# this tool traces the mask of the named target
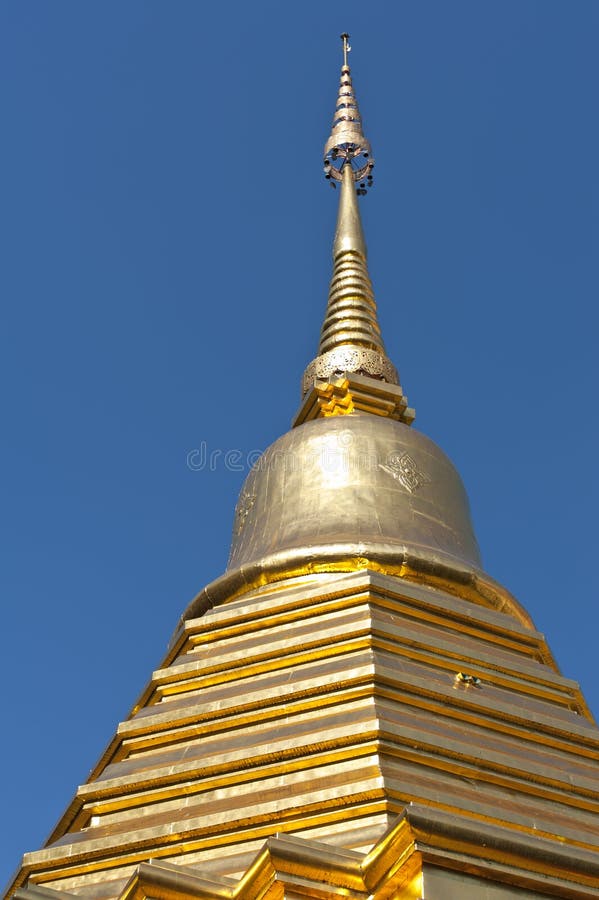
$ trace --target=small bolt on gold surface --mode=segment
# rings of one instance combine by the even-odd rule
[[[481,682],[480,678],[471,674],[460,672],[458,672],[455,677],[456,682],[468,685],[476,686],[480,686]]]

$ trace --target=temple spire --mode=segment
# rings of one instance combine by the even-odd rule
[[[304,374],[302,389],[304,398],[317,382],[330,381],[349,373],[393,385],[400,385],[397,371],[386,355],[377,315],[376,303],[367,265],[367,250],[362,227],[358,198],[365,195],[372,185],[374,161],[370,144],[363,133],[362,120],[353,87],[350,68],[347,61],[350,50],[349,35],[345,32],[341,37],[343,45],[343,58],[338,96],[330,135],[324,147],[324,174],[333,188],[340,186],[339,210],[333,248],[333,273],[329,291],[327,308],[319,342],[318,355],[309,365]],[[397,408],[393,415],[407,422],[413,421],[413,411],[406,408],[407,399],[402,394],[401,411]]]

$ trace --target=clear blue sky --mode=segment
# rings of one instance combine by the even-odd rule
[[[250,451],[265,447],[287,428],[299,400],[299,376],[315,352],[326,299],[336,198],[321,176],[321,155],[337,93],[341,30],[352,33],[354,82],[377,161],[375,188],[362,203],[370,263],[386,343],[423,430],[453,458],[465,481],[487,570],[516,594],[546,636],[565,675],[579,680],[593,709],[599,714],[597,509],[598,178],[599,4],[594,0],[452,0],[369,3],[211,3],[186,0],[4,0],[0,3],[1,229],[2,370],[1,511],[4,700],[2,753],[4,833],[0,879],[4,884],[24,850],[38,849],[162,657],[179,615],[193,595],[225,568],[234,506],[244,473],[189,470],[186,455],[204,441],[210,449]]]

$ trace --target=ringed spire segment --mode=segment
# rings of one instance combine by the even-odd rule
[[[359,182],[358,193],[365,194],[368,188],[372,186],[374,161],[370,144],[363,133],[362,122],[352,83],[350,68],[347,61],[351,48],[349,44],[349,34],[343,33],[341,37],[343,44],[343,64],[341,68],[340,84],[331,134],[324,148],[324,166],[325,178],[336,188],[336,182],[341,182],[343,175],[342,171],[345,166],[350,165],[354,182]]]
[[[357,412],[366,412],[395,419],[409,425],[414,420],[414,411],[407,406],[407,399],[400,386],[398,373],[386,353],[379,323],[374,293],[368,270],[366,245],[360,215],[358,196],[366,194],[372,183],[373,158],[370,145],[363,133],[362,122],[354,92],[347,60],[350,49],[348,33],[341,34],[343,45],[343,61],[338,98],[330,136],[325,146],[325,176],[334,187],[340,184],[339,207],[333,249],[333,270],[324,322],[321,332],[318,353],[305,370],[302,385],[302,405],[293,424],[298,425],[315,418]]]

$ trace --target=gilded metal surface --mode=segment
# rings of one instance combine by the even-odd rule
[[[351,168],[353,180],[360,183],[359,191],[364,194],[373,181],[372,170],[374,166],[371,148],[363,133],[361,118],[353,88],[350,69],[347,63],[347,54],[349,50],[349,35],[343,34],[344,61],[341,71],[340,85],[331,134],[324,148],[324,166],[325,176],[334,185],[336,181],[342,181],[342,171],[347,163]]]
[[[343,253],[353,253],[360,258],[357,269],[353,274],[356,280],[362,282],[365,289],[372,295],[372,289],[365,265],[367,254],[367,249],[362,226],[358,200],[354,185],[351,166],[347,164],[342,168],[340,177],[342,184],[339,200],[338,215],[332,250],[334,261]],[[330,297],[334,296],[334,291],[339,288],[336,281],[343,282],[343,271],[338,274],[334,272]],[[380,341],[380,330],[377,323],[373,322],[372,329],[377,332]],[[328,347],[321,345],[320,349],[324,352]],[[377,345],[382,349],[382,343]]]
[[[348,576],[299,580],[252,593],[190,621],[98,765],[77,796],[45,849],[26,856],[17,885],[26,879],[95,900],[133,896],[125,884],[144,860],[177,861],[186,867],[178,886],[203,894],[195,875],[243,875],[234,892],[264,873],[263,863],[250,861],[265,837],[283,831],[333,843],[318,881],[333,879],[348,890],[362,890],[352,879],[359,870],[340,850],[372,849],[361,866],[369,896],[387,884],[386,861],[393,860],[393,873],[419,854],[439,865],[459,847],[465,871],[485,876],[486,856],[506,862],[505,847],[513,846],[510,871],[533,879],[547,876],[550,856],[571,860],[567,876],[583,884],[599,845],[599,733],[588,718],[577,686],[559,675],[540,635],[514,617],[399,579],[364,572]],[[306,879],[312,876],[298,845],[293,842],[279,853]],[[390,818],[412,800],[421,805],[400,819],[395,830],[383,837]],[[170,896],[168,871],[163,871],[151,897]],[[472,685],[455,677],[461,671],[473,675]],[[544,840],[544,857],[528,852]]]
[[[302,389],[304,394],[309,390],[316,378],[331,379],[345,372],[357,372],[395,384],[399,383],[396,369],[386,356],[377,316],[376,305],[366,262],[366,251],[357,199],[350,168],[347,164],[342,171],[342,184],[337,225],[333,249],[334,266],[326,314],[321,334],[318,357],[310,363],[304,374]]]
[[[401,423],[369,415],[350,415],[307,422],[278,439],[263,455],[248,476],[241,496],[256,497],[247,513],[243,530],[233,537],[228,571],[246,566],[278,552],[293,550],[311,559],[315,547],[331,549],[342,544],[350,556],[368,556],[370,547],[386,545],[399,553],[409,547],[429,557],[480,567],[480,556],[472,528],[466,494],[455,468],[430,439]]]
[[[509,880],[491,883],[487,878],[461,871],[454,871],[434,865],[424,865],[422,876],[422,900],[484,900],[536,900],[547,900],[546,883],[539,883],[540,879],[537,879],[537,890],[533,891],[523,886],[523,872],[512,872]],[[558,898],[573,897],[588,897],[589,893],[584,889],[566,885],[562,884],[553,885],[552,896],[556,896],[556,888],[560,891]],[[572,889],[576,891],[575,895],[571,893]]]
[[[326,833],[319,840],[284,834],[272,836],[247,860],[234,879],[201,867],[154,860],[135,867],[128,879],[117,879],[111,893],[83,892],[86,897],[114,897],[123,900],[263,900],[281,900],[285,897],[318,898],[322,900],[387,900],[390,896],[410,900],[508,900],[513,897],[531,900],[552,896],[567,900],[587,900],[599,897],[599,861],[596,854],[541,837],[515,834],[506,827],[475,821],[466,816],[447,813],[425,805],[410,803],[371,848],[352,851],[338,847]],[[53,895],[64,900],[73,896],[62,882],[56,894],[34,885],[16,892],[16,900],[48,900]]]
[[[399,377],[396,369],[389,359],[379,352],[368,348],[350,344],[343,344],[328,352],[317,357],[309,364],[304,373],[302,384],[302,395],[306,394],[311,388],[316,380],[332,381],[346,373],[355,373],[364,374],[391,384],[399,384]]]
[[[376,304],[367,266],[367,252],[356,194],[366,194],[366,185],[371,183],[372,160],[370,146],[363,136],[361,122],[351,83],[349,68],[345,64],[342,69],[340,93],[331,136],[325,148],[325,176],[342,184],[337,224],[333,247],[333,274],[330,286],[327,310],[322,330],[317,358],[311,362],[305,371],[302,386],[304,396],[316,379],[331,380],[344,373],[359,373],[394,384],[399,384],[397,371],[386,355],[377,316]],[[356,189],[355,182],[360,180],[360,186]]]
[[[319,355],[327,352],[342,344],[356,343],[384,354],[384,348],[377,317],[374,295],[366,264],[366,249],[362,232],[356,195],[349,166],[344,166],[339,210],[339,216],[333,251],[334,269],[329,291],[328,307],[320,338]]]
[[[391,384],[353,373],[345,372],[342,376],[324,380],[316,380],[304,397],[302,404],[292,423],[292,428],[317,418],[357,412],[366,412],[403,422],[408,425],[412,423],[415,415],[414,410],[407,406],[408,400],[399,384]]]

